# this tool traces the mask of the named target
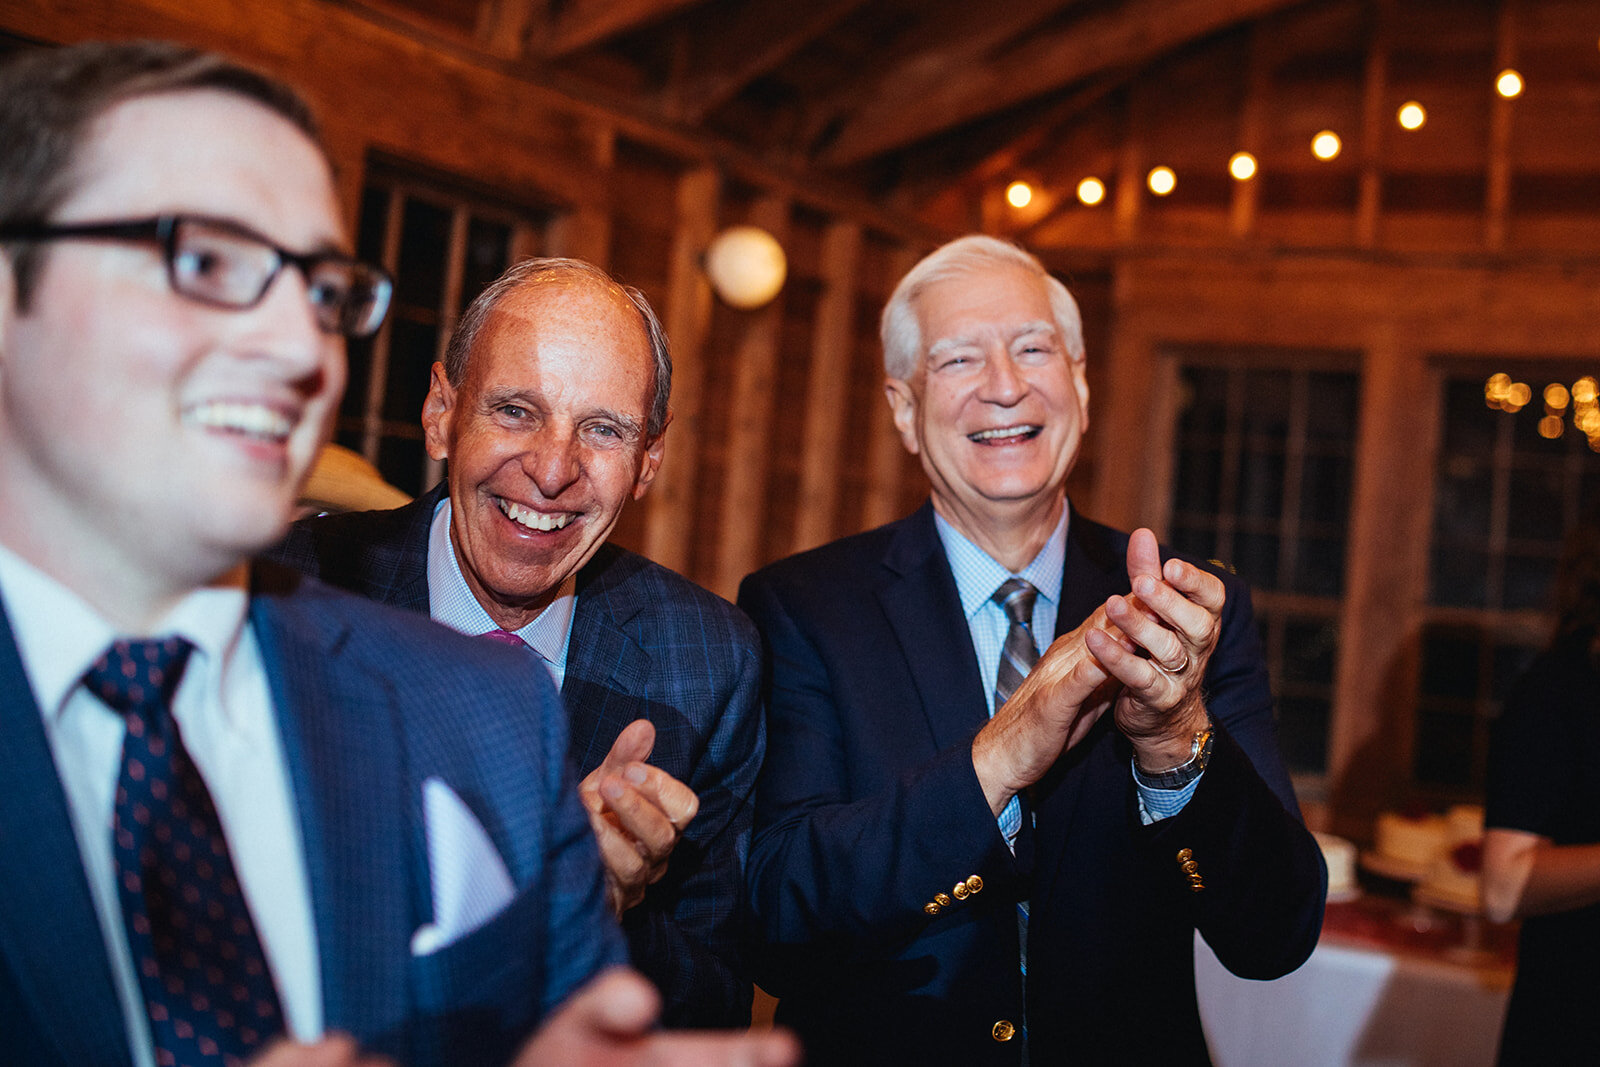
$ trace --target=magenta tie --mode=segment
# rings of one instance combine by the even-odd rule
[[[523,639],[516,633],[502,629],[496,629],[477,635],[484,639],[514,647],[525,648],[529,647]]]

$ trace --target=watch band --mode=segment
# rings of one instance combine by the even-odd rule
[[[1195,733],[1190,757],[1187,761],[1172,768],[1157,772],[1147,772],[1139,768],[1137,759],[1134,760],[1134,772],[1140,783],[1150,788],[1167,789],[1181,788],[1193,782],[1205,769],[1211,754],[1214,742],[1214,728],[1208,717],[1207,725]]]

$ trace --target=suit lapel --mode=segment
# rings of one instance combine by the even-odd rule
[[[397,607],[427,614],[429,610],[429,594],[427,560],[432,519],[439,500],[445,495],[447,483],[442,482],[430,492],[395,511],[392,517],[396,527],[392,555],[386,563],[392,568],[388,574],[372,576],[370,594]]]
[[[3,608],[0,603],[0,799],[0,964],[13,974],[12,982],[39,1031],[57,1046],[62,1063],[128,1064],[130,1059],[122,1013],[95,906],[85,876],[66,797],[58,778],[40,714]]]
[[[878,591],[878,599],[902,649],[937,748],[942,750],[971,738],[987,719],[982,683],[959,595],[935,527],[931,503],[901,522],[883,558],[891,579]]]
[[[252,598],[251,618],[269,677],[298,810],[316,929],[327,1027],[367,1037],[396,1031],[407,1015],[409,946],[415,916],[411,906],[414,873],[403,815],[420,800],[406,796],[401,731],[387,679],[374,666],[360,661],[350,646],[358,637],[346,620],[295,603],[290,597],[258,594]]]
[[[638,598],[624,595],[614,574],[620,554],[604,546],[579,576],[562,696],[568,710],[571,756],[581,775],[599,765],[624,726],[645,714],[651,656],[623,629],[642,606]]]

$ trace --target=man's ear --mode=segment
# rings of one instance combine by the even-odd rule
[[[426,450],[429,457],[437,462],[448,459],[452,425],[455,413],[456,389],[449,382],[442,362],[436,362],[432,365],[430,387],[422,410],[422,424],[424,429]]]
[[[672,415],[669,411],[665,425],[660,432],[646,441],[640,469],[632,491],[632,499],[637,500],[643,496],[655,478],[664,457],[665,438],[667,429],[671,424]]]
[[[916,415],[918,399],[915,390],[908,382],[891,377],[886,379],[884,384],[885,394],[890,407],[894,423],[901,437],[903,446],[912,455],[919,455],[919,443],[916,431]]]

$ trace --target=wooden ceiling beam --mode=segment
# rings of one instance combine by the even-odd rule
[[[687,70],[698,72],[676,89],[672,109],[681,120],[695,125],[738,94],[752,82],[771,71],[861,7],[865,0],[801,0],[754,0],[740,5],[729,20],[722,11],[707,14],[691,35],[693,54]]]
[[[548,4],[549,16],[546,35],[535,46],[537,51],[546,58],[558,58],[591,46],[704,1],[700,0],[566,0]]]
[[[1171,49],[1231,25],[1302,2],[1298,0],[1131,0],[1117,9],[1096,12],[1042,33],[1014,47],[988,37],[957,42],[902,63],[854,89],[860,104],[847,114],[835,138],[818,153],[818,163],[834,167],[849,166],[1115,68],[1141,65]],[[992,54],[997,43],[1006,46],[1001,54]]]

